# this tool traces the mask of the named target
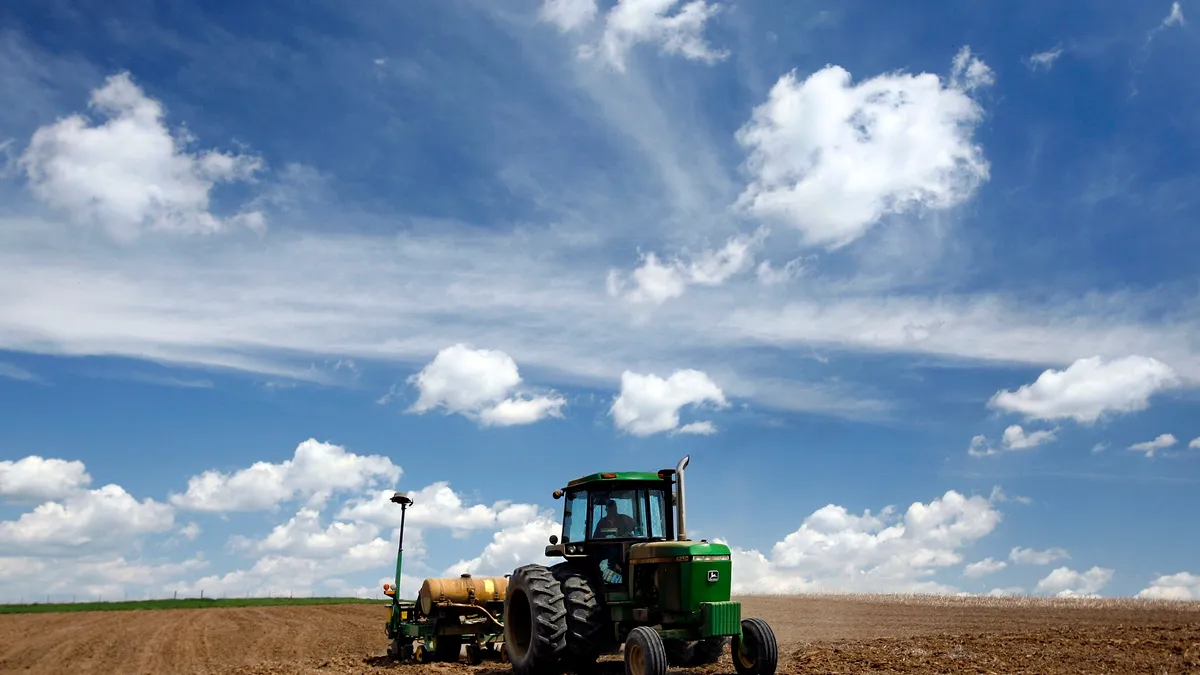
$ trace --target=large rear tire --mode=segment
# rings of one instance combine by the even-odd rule
[[[733,664],[738,675],[775,675],[778,659],[778,648],[775,636],[768,624],[761,618],[754,617],[741,620],[742,638],[734,637],[731,648]]]
[[[565,668],[576,672],[589,672],[602,652],[607,622],[599,597],[586,573],[571,561],[554,565],[551,569],[563,592],[566,615],[568,654],[564,663]]]
[[[655,630],[646,626],[637,626],[631,630],[625,642],[624,671],[625,675],[666,675],[668,668],[666,654],[662,638]]]
[[[530,564],[519,567],[510,575],[504,606],[504,631],[505,649],[515,675],[552,675],[560,670],[562,658],[567,648],[567,624],[563,593],[557,580],[546,566]]]

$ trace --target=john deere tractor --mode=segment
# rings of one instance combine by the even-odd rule
[[[504,606],[504,654],[516,675],[550,675],[563,672],[587,672],[602,654],[618,653],[623,645],[626,675],[664,675],[669,666],[695,666],[717,662],[728,644],[737,675],[775,675],[778,647],[772,629],[760,618],[742,618],[740,602],[731,601],[731,550],[723,544],[688,539],[686,527],[685,472],[690,457],[683,457],[674,469],[646,472],[597,473],[577,478],[553,493],[554,499],[565,499],[561,536],[552,535],[545,555],[565,560],[550,567],[527,563],[510,574]]]

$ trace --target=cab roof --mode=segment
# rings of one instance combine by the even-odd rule
[[[576,478],[568,482],[567,488],[575,488],[594,483],[607,483],[625,481],[664,482],[669,478],[670,474],[666,472],[660,473],[632,471],[628,472],[599,472]]]

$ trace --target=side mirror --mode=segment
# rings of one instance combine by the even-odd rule
[[[551,545],[555,545],[558,543],[558,539],[557,535],[552,534],[549,538],[549,541]]]

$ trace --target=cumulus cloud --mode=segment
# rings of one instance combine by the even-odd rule
[[[809,245],[837,248],[855,241],[887,215],[951,207],[966,201],[989,175],[989,165],[972,136],[982,116],[982,109],[967,93],[992,81],[990,69],[965,49],[956,56],[948,82],[933,74],[883,74],[853,85],[849,71],[831,64],[800,81],[794,71],[781,77],[772,88],[767,101],[755,108],[751,119],[736,134],[737,141],[750,153],[745,165],[752,180],[737,200],[737,206],[759,217],[795,228]]]
[[[610,296],[619,297],[636,304],[659,304],[683,295],[689,285],[719,286],[754,263],[753,249],[759,246],[768,233],[767,229],[761,228],[751,235],[736,235],[729,238],[721,248],[703,251],[686,261],[678,257],[668,262],[661,262],[657,254],[652,252],[640,256],[642,264],[631,273],[628,280],[617,270],[610,270],[606,282],[606,287]]]
[[[248,568],[170,583],[164,586],[167,592],[177,592],[183,595],[199,595],[202,591],[206,597],[243,596],[254,597],[315,594],[317,588],[328,589],[340,587],[338,576],[394,566],[395,544],[379,537],[340,551],[335,557],[306,557],[287,555],[267,555],[259,558]],[[373,594],[381,593],[381,589],[370,589]]]
[[[1095,566],[1084,572],[1079,572],[1064,566],[1055,569],[1037,583],[1035,592],[1054,594],[1059,597],[1096,597],[1101,589],[1106,586],[1113,576],[1114,570]]]
[[[674,371],[668,378],[664,379],[654,374],[642,374],[626,371],[621,375],[621,389],[610,408],[609,413],[618,429],[637,436],[646,436],[664,432],[675,431],[686,433],[711,433],[715,431],[715,425],[708,421],[689,424],[686,432],[679,428],[681,409],[686,406],[700,406],[708,403],[722,409],[729,405],[721,389],[706,373],[692,369]]]
[[[1018,546],[1011,549],[1009,558],[1014,564],[1027,565],[1046,565],[1059,560],[1069,559],[1070,557],[1067,551],[1062,548],[1056,547],[1040,551],[1028,548]]]
[[[182,509],[211,512],[255,511],[275,508],[281,502],[296,499],[307,499],[312,506],[320,506],[335,492],[364,489],[381,483],[393,485],[403,473],[388,457],[380,455],[360,455],[349,452],[343,447],[309,438],[298,445],[292,458],[278,463],[260,461],[232,473],[210,470],[189,479],[186,492],[182,494],[171,493],[169,502]]]
[[[985,456],[998,454],[1005,452],[1031,449],[1055,440],[1056,430],[1040,430],[1027,433],[1021,425],[1010,425],[1004,431],[999,448],[992,446],[984,434],[973,437],[967,452],[973,456]]]
[[[344,579],[374,569],[391,570],[399,534],[401,508],[387,500],[393,494],[389,491],[347,500],[327,524],[318,510],[306,507],[259,539],[237,535],[230,539],[232,550],[257,559],[245,568],[176,584],[170,587],[185,593],[193,593],[254,595],[323,592],[379,594],[383,582],[392,583],[392,576],[380,577],[375,587],[360,587]],[[536,505],[499,501],[491,505],[468,504],[444,480],[407,493],[414,501],[405,516],[405,571],[400,590],[407,597],[414,597],[424,576],[456,576],[465,571],[478,575],[509,573],[520,562],[545,559],[544,548],[550,534],[558,530],[552,512],[541,512]],[[426,543],[427,533],[436,530],[450,531],[458,539],[476,532],[493,531],[492,541],[474,558],[463,559],[442,571],[430,566]]]
[[[143,535],[170,531],[174,524],[174,512],[170,505],[147,499],[139,501],[118,485],[109,484],[97,489],[75,491],[58,500],[45,502],[12,521],[0,521],[0,549],[11,555],[80,555],[120,549]]]
[[[483,529],[502,528],[531,521],[537,514],[537,507],[532,504],[515,503],[505,500],[498,501],[489,506],[484,504],[467,505],[460,495],[453,490],[447,481],[439,481],[407,494],[414,502],[407,508],[405,519],[406,526],[423,527],[437,527],[451,530],[457,536],[464,536],[469,532]],[[401,517],[401,509],[389,500],[393,493],[389,491],[380,491],[368,497],[352,498],[339,510],[337,517],[342,520],[363,521],[389,526],[399,526]]]
[[[256,540],[240,535],[231,538],[231,543],[235,548],[252,553],[297,556],[312,558],[324,558],[335,557],[356,546],[369,543],[379,535],[381,529],[372,523],[336,521],[322,527],[320,511],[310,508],[302,508],[285,523],[275,526],[266,537]]]
[[[1070,419],[1089,426],[1107,415],[1131,413],[1147,409],[1151,396],[1179,384],[1179,378],[1170,366],[1152,357],[1132,355],[1110,360],[1097,356],[1079,359],[1063,370],[1047,369],[1033,383],[1024,385],[1014,391],[1000,390],[988,402],[989,407],[1007,412],[1023,414],[1027,419],[1046,420]]]
[[[1190,441],[1188,445],[1188,449],[1200,449],[1200,436]]]
[[[538,515],[530,520],[506,527],[496,532],[492,540],[477,557],[458,561],[443,572],[447,576],[455,576],[466,573],[478,576],[501,576],[511,573],[517,566],[528,563],[550,565],[559,561],[547,557],[544,553],[550,535],[560,532],[561,525],[549,515]]]
[[[1136,597],[1152,599],[1190,601],[1200,601],[1200,575],[1184,572],[1170,575],[1161,575],[1154,579],[1149,586],[1138,593]]]
[[[1011,425],[1005,429],[1002,441],[1006,448],[1014,450],[1030,449],[1051,441],[1055,440],[1055,430],[1042,430],[1026,433],[1020,425]]]
[[[977,578],[1000,571],[1007,567],[1007,562],[1000,560],[996,560],[988,556],[982,560],[969,564],[964,567],[963,576],[970,578]]]
[[[166,561],[128,557],[109,553],[67,558],[30,557],[19,556],[0,557],[0,598],[10,602],[49,601],[54,602],[154,598],[163,597],[162,585],[197,574],[208,566],[209,562],[199,557],[178,561]]]
[[[1130,445],[1128,449],[1132,451],[1144,453],[1147,458],[1151,458],[1155,456],[1158,451],[1172,447],[1178,442],[1175,436],[1169,433],[1164,433],[1149,441],[1141,442]]]
[[[522,381],[515,361],[501,350],[473,349],[461,343],[440,350],[422,370],[408,379],[419,390],[419,399],[407,410],[412,413],[421,414],[440,408],[448,414],[460,414],[485,426],[527,425],[550,417],[561,417],[561,409],[566,403],[564,398],[555,394],[525,395],[514,392]]]
[[[185,133],[173,135],[163,122],[165,111],[160,102],[147,96],[126,72],[108,77],[103,86],[93,91],[88,105],[108,119],[93,126],[85,116],[77,113],[37,129],[19,160],[34,195],[44,203],[69,215],[75,222],[101,227],[122,241],[137,238],[144,229],[191,233],[213,233],[237,224],[260,230],[266,222],[260,211],[244,211],[226,219],[210,212],[211,191],[217,183],[250,180],[263,164],[258,158],[213,150],[191,154],[186,147],[193,139]]]
[[[605,16],[603,32],[598,45],[586,45],[579,50],[579,55],[589,59],[599,57],[618,72],[626,72],[629,53],[639,44],[657,45],[660,54],[679,56],[687,59],[711,64],[727,58],[729,51],[712,48],[704,38],[705,25],[721,10],[721,5],[703,0],[688,0],[681,4],[679,0],[618,0]],[[543,16],[551,15],[560,28],[578,27],[594,14],[594,0],[591,8],[582,0],[568,0],[556,2],[547,0],[543,5]]]
[[[60,498],[75,493],[91,483],[91,477],[87,472],[83,462],[76,460],[67,460],[30,455],[19,460],[0,460],[0,497],[9,502],[41,502]]]
[[[732,546],[735,569],[739,570],[733,581],[735,593],[771,592],[850,591],[873,592],[954,592],[953,588],[927,578],[938,570],[961,563],[964,549],[994,531],[1002,516],[989,499],[977,496],[968,497],[952,490],[926,504],[915,501],[901,516],[889,505],[876,516],[868,510],[861,515],[851,513],[843,507],[831,504],[819,509],[805,519],[799,529],[775,544],[769,556],[754,550],[746,550]]]

